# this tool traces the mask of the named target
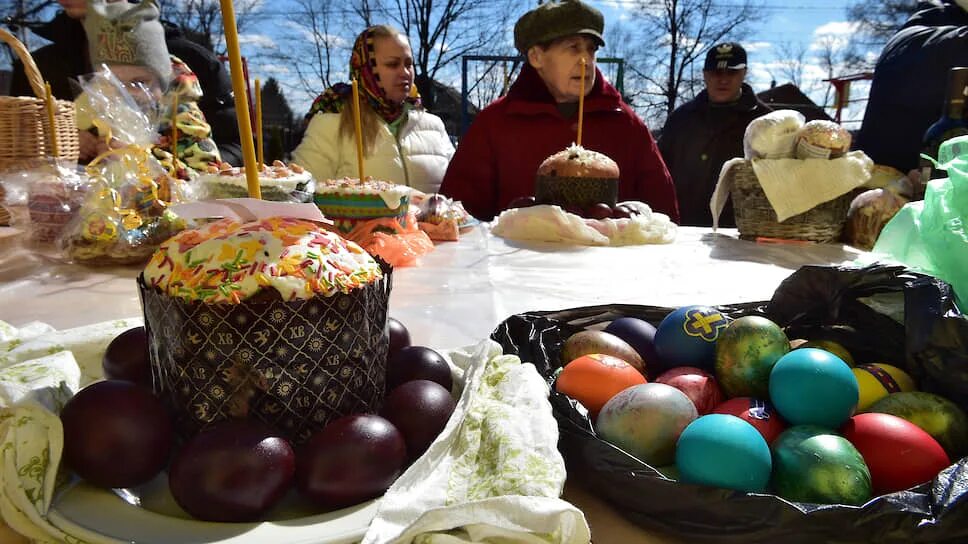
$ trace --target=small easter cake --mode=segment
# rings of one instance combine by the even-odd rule
[[[323,214],[335,223],[337,229],[344,233],[350,232],[358,225],[367,221],[386,218],[403,219],[408,214],[411,188],[385,181],[368,178],[362,181],[354,178],[344,178],[336,180],[328,180],[317,183],[314,196],[314,201]]]
[[[605,203],[612,207],[616,206],[620,174],[618,165],[606,155],[573,144],[564,150],[554,154],[544,160],[538,169],[535,186],[535,199],[540,204],[550,204],[585,207],[598,203]]]
[[[272,165],[264,164],[259,173],[259,180],[261,195],[264,200],[291,202],[310,202],[313,194],[313,179],[311,174],[295,163],[287,165],[277,159]],[[224,162],[216,166],[211,164],[208,172],[199,176],[197,182],[202,191],[201,197],[209,199],[249,197],[245,167],[234,167]]]

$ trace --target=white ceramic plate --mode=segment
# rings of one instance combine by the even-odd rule
[[[82,481],[74,481],[58,495],[49,513],[50,521],[66,532],[94,543],[114,544],[135,542],[139,544],[199,544],[204,543],[249,544],[340,544],[357,542],[361,540],[376,513],[379,500],[371,500],[352,507],[321,514],[307,515],[297,502],[289,497],[268,516],[274,521],[250,523],[217,523],[194,520],[178,508],[167,492],[166,477],[162,476],[140,490],[141,507],[123,499],[117,493],[92,486]]]

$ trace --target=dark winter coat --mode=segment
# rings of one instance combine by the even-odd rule
[[[175,26],[165,23],[166,42],[170,53],[183,61],[196,75],[202,88],[203,96],[198,105],[212,129],[212,134],[223,160],[238,165],[242,163],[239,133],[230,78],[223,65],[212,52],[186,38]],[[53,95],[59,99],[73,100],[80,90],[69,81],[92,72],[87,50],[87,40],[81,21],[73,19],[61,12],[49,22],[33,29],[36,34],[53,42],[31,53],[43,78],[50,82]],[[14,63],[10,92],[11,96],[34,96],[24,73],[22,64],[18,61]]]
[[[865,152],[875,163],[892,166],[905,173],[918,166],[922,138],[926,130],[943,114],[948,69],[955,66],[968,66],[968,13],[953,1],[921,1],[917,11],[887,43],[876,65],[863,123],[854,146]]]
[[[442,182],[441,193],[461,201],[469,213],[483,220],[490,220],[516,198],[534,194],[535,176],[539,165],[547,157],[566,148],[576,141],[577,115],[565,119],[538,73],[530,65],[526,65],[508,93],[481,111],[459,144]],[[595,85],[584,101],[583,146],[611,157],[620,167],[619,200],[638,200],[649,204],[654,210],[668,215],[677,223],[679,217],[674,187],[647,127],[621,98],[617,90],[597,72]]]
[[[743,156],[743,139],[746,128],[750,121],[771,111],[771,108],[758,99],[750,86],[744,83],[740,100],[729,104],[713,104],[709,102],[707,91],[703,91],[695,98],[676,109],[669,117],[659,137],[658,147],[669,170],[676,188],[683,225],[696,226],[712,226],[712,219],[709,204],[723,164],[730,159]],[[720,217],[719,226],[730,227],[735,225],[732,206],[729,202]]]

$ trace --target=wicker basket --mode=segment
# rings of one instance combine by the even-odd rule
[[[851,200],[851,193],[847,193],[782,222],[777,222],[777,214],[767,198],[754,172],[751,162],[747,160],[732,167],[731,172],[733,179],[731,195],[733,203],[736,224],[742,239],[754,239],[758,237],[804,240],[822,243],[838,242],[845,224]]]
[[[0,171],[38,159],[53,155],[50,137],[50,130],[46,108],[44,81],[27,48],[10,33],[0,27],[0,39],[8,44],[21,60],[28,80],[37,97],[18,97],[0,96]],[[57,157],[70,161],[76,161],[79,153],[79,140],[76,126],[73,102],[65,100],[55,100],[54,129],[57,135],[58,151]]]

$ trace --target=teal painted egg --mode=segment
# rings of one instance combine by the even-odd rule
[[[769,392],[768,385],[771,371],[778,360],[790,351],[789,340],[783,330],[775,323],[765,318],[757,316],[744,316],[730,323],[720,335],[715,348],[715,372],[721,386],[727,397],[747,396],[751,397],[766,398]]]
[[[779,496],[792,501],[825,504],[861,505],[870,499],[872,489],[871,476],[862,456],[850,442],[824,428],[812,425],[803,425],[790,428],[783,432],[772,445],[773,461],[772,486]]]
[[[814,348],[801,348],[788,353],[778,360],[770,373],[769,386],[770,399],[781,416],[792,425],[817,425],[832,429],[838,428],[853,414],[859,398],[858,382],[848,365],[836,356],[826,351]]]
[[[710,414],[701,417],[689,424],[680,435],[676,448],[676,465],[684,482],[751,492],[763,491],[769,482],[772,466],[771,451],[764,438],[752,425],[735,416],[723,414]]]
[[[716,341],[729,322],[728,318],[716,309],[706,306],[693,305],[682,307],[668,314],[661,322],[655,333],[654,344],[660,368],[652,375],[657,375],[670,368],[682,366],[691,366],[713,371]]]

